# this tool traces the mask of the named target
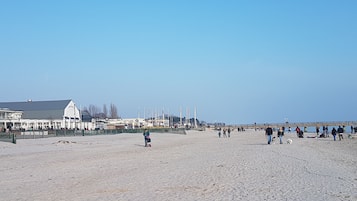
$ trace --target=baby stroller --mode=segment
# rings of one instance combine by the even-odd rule
[[[299,131],[298,136],[300,138],[304,138],[303,133],[303,131]]]
[[[151,140],[150,136],[147,136],[146,138],[145,136],[146,144],[145,146],[147,147],[151,147]]]

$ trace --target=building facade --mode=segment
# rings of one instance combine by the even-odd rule
[[[10,110],[6,108],[1,108],[0,111],[0,132],[3,132],[10,129],[14,127],[21,127],[21,123],[22,111],[16,111]]]

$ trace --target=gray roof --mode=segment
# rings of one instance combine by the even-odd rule
[[[38,101],[16,102],[0,102],[0,108],[7,108],[11,110],[22,111],[23,111],[22,119],[62,119],[64,114],[64,110],[68,105],[71,101],[72,100],[57,100],[55,101]]]
[[[82,122],[91,122],[92,121],[92,117],[89,113],[89,112],[85,110],[86,111],[82,111],[82,112],[81,115],[82,113],[81,119],[82,117]]]

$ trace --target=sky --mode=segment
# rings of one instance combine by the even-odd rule
[[[229,124],[297,122],[340,121],[357,121],[357,25],[357,0],[302,0],[296,1],[274,0],[227,0],[221,1],[215,0],[129,1],[94,1],[0,0],[0,63],[2,92],[0,96],[0,102],[59,100],[71,99],[82,108],[94,105],[100,108],[114,104],[122,118],[146,117],[156,111],[179,116],[181,110],[184,117],[189,109],[191,118],[196,107],[198,120],[212,123],[221,122]]]

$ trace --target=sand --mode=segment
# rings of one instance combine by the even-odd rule
[[[191,131],[186,135],[152,133],[152,148],[143,147],[143,136],[139,134],[121,134],[115,135],[17,140],[17,144],[0,142],[0,200],[76,200],[220,200],[315,200],[357,200],[357,139],[345,139],[341,141],[334,141],[330,138],[297,138],[295,134],[286,134],[284,142],[289,138],[293,140],[292,144],[277,144],[267,145],[263,131],[232,132],[231,138],[218,138],[216,131]]]

